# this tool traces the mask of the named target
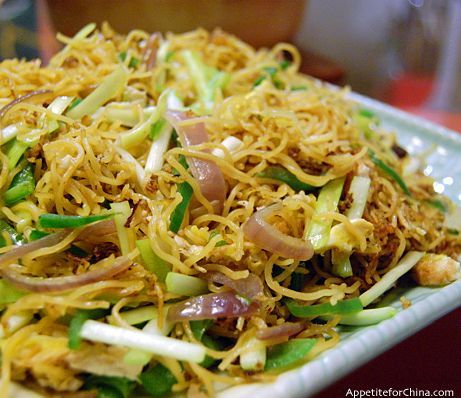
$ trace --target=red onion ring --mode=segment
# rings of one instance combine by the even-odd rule
[[[274,212],[282,208],[281,202],[262,209],[254,213],[246,223],[243,228],[244,233],[246,238],[257,246],[272,253],[278,254],[283,257],[298,260],[308,260],[313,256],[314,252],[313,248],[310,242],[284,234],[272,225],[268,223],[265,219]]]
[[[109,278],[124,271],[129,268],[133,261],[127,257],[123,256],[115,259],[112,265],[96,268],[83,274],[48,278],[28,276],[24,275],[17,271],[18,266],[14,264],[10,265],[1,271],[2,277],[18,288],[33,292],[44,292],[48,293],[57,292],[61,292]]]
[[[213,282],[221,284],[226,286],[230,288],[242,296],[249,299],[256,299],[259,297],[263,297],[263,286],[260,278],[255,275],[250,273],[248,277],[236,280],[234,280],[221,273],[217,272],[208,272],[203,276],[207,279]]]
[[[153,69],[156,64],[157,58],[157,53],[162,37],[161,33],[157,32],[152,33],[147,41],[144,54],[144,61],[146,65],[146,69],[149,70]]]
[[[226,187],[224,178],[222,172],[214,162],[192,157],[188,157],[187,162],[194,177],[198,182],[200,187],[200,191],[207,200],[213,203],[215,210],[219,213],[221,212],[226,193]],[[180,123],[191,118],[186,113],[178,111],[173,111],[169,110],[166,114],[166,118],[172,125],[175,129],[180,139],[181,143],[184,148],[191,146],[197,145],[210,141],[203,122],[185,126]]]
[[[32,252],[42,248],[47,247],[53,246],[57,244],[67,237],[73,230],[66,229],[57,233],[51,234],[42,238],[23,245],[18,245],[8,252],[0,256],[0,267],[7,265],[14,262],[18,259]]]
[[[260,305],[256,302],[250,302],[245,299],[238,296],[231,292],[221,292],[193,297],[185,301],[174,304],[169,307],[167,318],[171,322],[198,320],[224,318],[248,317],[256,313]]]
[[[20,103],[34,97],[52,93],[52,91],[50,90],[35,90],[23,95],[16,98],[4,106],[0,109],[0,120],[2,119],[11,108]]]
[[[256,333],[256,337],[261,340],[266,340],[285,337],[289,337],[296,334],[300,332],[305,328],[303,324],[299,323],[285,322],[283,324],[258,330]]]

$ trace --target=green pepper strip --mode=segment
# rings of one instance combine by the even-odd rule
[[[171,394],[173,385],[177,383],[176,379],[169,369],[160,363],[145,371],[140,375],[139,379],[142,385],[146,391],[150,396],[157,397],[162,397]]]
[[[427,200],[426,203],[431,206],[435,208],[441,212],[442,213],[446,213],[448,212],[448,208],[447,205],[440,200],[439,199],[435,199],[433,200]]]
[[[70,323],[68,333],[68,345],[70,349],[79,349],[81,343],[81,339],[80,332],[82,328],[84,323],[89,319],[98,319],[103,317],[109,312],[104,309],[93,309],[91,310],[78,310],[75,314]]]
[[[193,194],[193,190],[189,183],[183,182],[178,185],[178,192],[182,195],[182,200],[176,207],[172,213],[170,217],[170,231],[177,233],[179,230],[183,221],[186,211],[188,207]]]
[[[43,228],[75,228],[79,227],[99,221],[109,218],[114,216],[114,213],[108,213],[96,215],[86,216],[78,216],[64,215],[52,214],[48,213],[39,216],[39,226]]]
[[[303,306],[298,304],[292,300],[287,300],[286,304],[291,314],[299,318],[303,318],[323,315],[338,314],[345,314],[357,312],[362,310],[363,306],[359,298],[353,298],[336,302],[338,303],[334,305],[329,303],[325,303],[313,305]]]
[[[316,188],[299,180],[295,175],[286,169],[280,166],[268,166],[265,170],[261,172],[256,174],[256,177],[273,179],[284,183],[288,185],[297,192],[301,191],[310,192],[315,190]]]
[[[264,371],[271,371],[282,370],[295,365],[302,360],[303,360],[316,343],[316,339],[292,339],[285,343],[275,345],[270,348],[267,353],[267,357]]]
[[[97,389],[98,393],[97,398],[127,398],[130,396],[136,385],[134,381],[124,377],[91,375],[85,382],[85,389]]]
[[[29,293],[24,291],[23,291],[15,287],[8,282],[2,279],[0,279],[0,305],[4,305],[16,302],[19,299],[25,295]]]
[[[15,175],[10,185],[8,190],[3,194],[3,198],[6,205],[10,206],[24,199],[33,193],[35,189],[35,184],[33,166],[29,163],[25,168]]]
[[[373,150],[369,149],[368,153],[372,162],[379,168],[387,174],[396,181],[398,185],[399,185],[406,195],[411,196],[412,196],[410,191],[400,175],[392,168],[385,163],[380,159],[378,158]]]
[[[209,319],[206,320],[190,321],[190,325],[192,332],[194,336],[197,340],[202,342],[205,346],[214,350],[221,350],[225,347],[217,340],[206,334],[206,331],[213,325],[213,321]],[[208,368],[215,364],[217,360],[207,355],[203,361],[199,365],[205,368]]]

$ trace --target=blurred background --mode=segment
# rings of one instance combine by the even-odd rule
[[[55,31],[73,36],[85,23],[108,21],[121,33],[137,28],[153,31],[186,31],[201,26],[210,29],[217,26],[236,34],[256,47],[273,45],[280,41],[292,42],[299,47],[303,58],[302,71],[323,80],[340,85],[350,85],[354,90],[429,119],[461,132],[461,0],[175,0],[4,0],[0,1],[0,59],[15,57],[35,58],[40,56],[45,62],[60,48],[55,39]],[[344,397],[348,388],[460,388],[459,370],[461,366],[461,310],[457,310],[340,381],[318,396],[319,398]]]

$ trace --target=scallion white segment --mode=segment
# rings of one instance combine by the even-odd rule
[[[59,115],[60,115],[64,112],[71,103],[73,101],[74,97],[70,96],[60,96],[56,98],[55,98],[48,107],[47,109],[53,113]]]
[[[165,123],[156,140],[152,143],[146,163],[145,168],[145,173],[149,174],[160,171],[162,168],[164,160],[163,157],[168,148],[173,129],[169,123]]]
[[[203,361],[205,357],[206,351],[204,346],[199,345],[167,337],[161,336],[150,335],[141,331],[122,328],[91,320],[89,320],[84,323],[80,333],[81,337],[90,341],[99,342],[111,345],[123,346],[148,352],[153,354],[190,362],[199,363]]]
[[[124,162],[134,165],[138,183],[141,188],[143,188],[146,177],[145,171],[138,161],[127,151],[124,149],[117,146],[115,147]]]
[[[354,176],[350,186],[349,191],[352,195],[352,203],[351,207],[347,210],[346,215],[350,220],[361,218],[363,214],[366,205],[371,182],[370,177],[360,176]]]
[[[221,144],[222,145],[228,149],[230,153],[234,152],[238,150],[243,146],[243,142],[239,139],[235,137],[231,136],[229,136],[222,141]],[[217,157],[222,158],[226,157],[224,151],[219,148],[216,148],[212,150],[212,154]]]
[[[266,347],[263,342],[255,337],[252,337],[245,345],[245,349],[240,356],[240,365],[242,369],[249,371],[256,371],[264,369],[265,364],[266,360]]]
[[[401,259],[397,265],[383,276],[383,278],[368,290],[361,295],[360,294],[360,299],[364,307],[368,305],[383,294],[385,292],[403,275],[407,272],[423,257],[425,253],[423,252],[410,251]]]
[[[20,129],[18,124],[14,124],[4,127],[0,132],[0,145],[2,145],[6,143],[16,137]]]

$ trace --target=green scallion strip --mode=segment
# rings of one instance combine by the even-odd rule
[[[426,203],[431,206],[435,208],[441,212],[442,213],[447,213],[448,211],[449,210],[447,205],[442,201],[438,199],[434,199],[432,200],[427,200]]]
[[[142,240],[137,240],[136,245],[140,252],[143,262],[145,266],[148,270],[156,275],[159,281],[164,282],[168,273],[171,271],[171,266],[164,260],[157,255],[153,250],[150,243],[150,239],[146,239]]]
[[[30,163],[26,167],[17,174],[16,174],[11,183],[9,188],[3,195],[4,202],[7,206],[11,206],[16,203],[24,199],[33,193],[35,189],[35,184],[33,167]]]
[[[98,319],[104,317],[108,311],[104,309],[93,309],[91,310],[78,310],[75,314],[71,320],[69,327],[68,334],[68,345],[70,349],[79,349],[82,339],[80,335],[80,332],[85,322],[90,319]]]
[[[316,342],[316,339],[292,339],[285,343],[278,344],[273,346],[268,349],[264,371],[274,371],[283,370],[298,364],[301,360],[302,361],[314,346]]]
[[[169,272],[166,277],[165,281],[166,287],[168,292],[179,295],[184,296],[197,296],[208,292],[208,285],[206,281],[197,277],[187,275],[174,272]]]
[[[27,150],[29,146],[25,143],[16,139],[14,139],[5,145],[5,153],[8,159],[8,170],[10,171],[14,169],[18,163],[21,158]]]
[[[181,202],[179,203],[171,214],[170,219],[170,224],[169,228],[171,232],[177,233],[181,226],[186,212],[193,194],[193,190],[190,184],[186,182],[181,182],[183,183],[178,184],[178,191],[182,198]]]
[[[339,301],[334,305],[330,303],[324,303],[312,305],[300,305],[292,300],[288,300],[285,302],[291,314],[299,318],[304,318],[316,316],[336,314],[344,314],[357,312],[362,310],[363,306],[359,298],[354,298],[350,299]]]
[[[399,311],[395,308],[391,307],[383,307],[381,308],[369,309],[365,309],[356,313],[350,314],[343,314],[339,323],[345,325],[364,326],[376,324],[382,321],[391,318]]]
[[[325,220],[320,218],[323,213],[330,213],[336,211],[342,193],[345,177],[337,179],[331,181],[321,188],[320,192],[317,199],[316,206],[313,218],[310,222],[308,236],[316,252],[322,251],[327,244],[329,239],[332,223],[332,219],[327,219]]]
[[[83,216],[66,215],[50,214],[52,213],[43,214],[39,216],[38,225],[43,228],[76,228],[113,217],[114,213],[111,212],[97,215]]]
[[[279,166],[270,166],[261,172],[256,174],[256,177],[265,178],[276,180],[285,183],[297,192],[301,191],[310,192],[314,191],[317,188],[301,181],[292,173],[283,167]]]
[[[67,112],[67,116],[68,116],[74,119],[80,119],[84,116],[93,114],[97,110],[105,103],[117,95],[123,88],[126,84],[128,77],[128,73],[124,65],[119,65],[112,73],[105,77],[100,85],[90,94],[74,107]]]
[[[373,163],[380,169],[387,174],[396,181],[396,182],[404,192],[406,195],[411,196],[411,193],[408,187],[400,175],[392,168],[380,159],[377,156],[373,150],[369,149],[368,152],[370,158]]]

